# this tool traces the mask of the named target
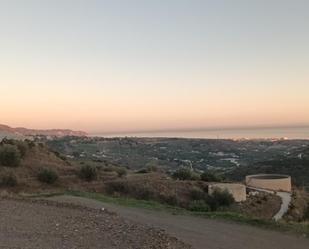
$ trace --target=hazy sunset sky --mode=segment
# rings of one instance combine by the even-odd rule
[[[65,128],[80,129],[95,133],[102,132],[242,126],[309,124],[309,1],[261,0],[226,1],[188,0],[121,0],[100,1],[88,0],[0,0],[0,123],[31,128]]]

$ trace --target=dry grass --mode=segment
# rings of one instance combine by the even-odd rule
[[[202,192],[204,191],[203,188],[206,188],[206,184],[203,182],[191,181],[176,181],[171,179],[164,174],[156,173],[150,173],[148,174],[137,174],[131,175],[124,179],[119,179],[105,182],[105,186],[104,190],[107,194],[111,194],[121,196],[127,196],[133,198],[147,200],[152,200],[167,204],[180,206],[181,207],[187,207],[192,199],[192,192],[198,190]]]
[[[306,218],[306,214],[309,204],[309,193],[299,189],[294,189],[292,197],[292,202],[291,200],[290,208],[288,212],[284,217],[285,220],[290,221],[298,221],[298,222],[302,221]]]
[[[269,220],[277,213],[280,208],[281,204],[281,198],[273,194],[263,193],[256,194],[258,195],[248,197],[246,201],[239,204],[238,205],[235,209],[237,211],[247,216],[264,219]]]

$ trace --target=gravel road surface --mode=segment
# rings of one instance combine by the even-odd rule
[[[255,227],[229,222],[182,215],[173,215],[168,213],[150,210],[120,206],[108,203],[104,203],[94,200],[79,197],[65,196],[58,196],[50,198],[56,201],[74,203],[85,206],[99,209],[103,207],[111,211],[117,212],[121,216],[129,220],[138,222],[142,225],[150,225],[156,228],[164,229],[169,234],[176,237],[182,241],[191,245],[197,249],[309,249],[309,239],[302,237],[270,230],[265,230]]]
[[[169,236],[161,230],[152,228],[146,225],[139,224],[133,221],[124,219],[115,214],[105,211],[83,207],[72,204],[60,203],[42,200],[37,201],[10,199],[0,199],[0,248],[11,249],[77,249],[81,248],[86,249],[98,248],[103,249],[163,249],[167,248],[172,249],[185,249],[191,247],[179,241],[175,238]]]

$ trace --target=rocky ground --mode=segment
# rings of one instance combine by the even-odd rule
[[[152,228],[149,226],[126,220],[113,213],[102,210],[83,207],[77,205],[58,203],[42,200],[38,201],[4,198],[0,198],[0,248],[13,249],[19,248],[28,249],[54,249],[67,248],[71,249],[76,248],[126,249],[134,248],[157,249],[190,248],[190,246],[186,245],[175,238],[168,236],[164,231]]]
[[[259,193],[253,196],[248,197],[246,201],[241,203],[237,206],[236,210],[246,215],[263,219],[265,219],[269,220],[273,218],[276,213],[280,210],[281,203],[281,199],[278,195],[262,192]]]

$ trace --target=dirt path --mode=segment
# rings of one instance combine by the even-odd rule
[[[195,249],[283,249],[309,249],[309,239],[295,236],[274,231],[260,229],[255,227],[220,221],[189,216],[175,215],[157,211],[126,207],[116,205],[78,197],[66,196],[51,197],[52,200],[80,204],[84,206],[95,208],[107,208],[108,210],[116,212],[127,219],[133,220],[143,224],[151,225],[156,228],[164,229],[169,234],[176,237],[181,240],[192,245]]]
[[[282,201],[280,209],[276,215],[274,217],[275,220],[277,221],[281,219],[287,212],[289,210],[289,206],[291,202],[292,197],[291,193],[281,192],[277,192],[276,195],[280,197]]]
[[[96,249],[154,249],[188,249],[189,247],[176,239],[172,238],[162,231],[131,221],[122,218],[117,215],[97,209],[92,209],[70,204],[60,203],[43,200],[34,200],[0,199],[0,248],[11,249]]]
[[[262,192],[273,194],[275,194],[281,198],[281,206],[278,212],[274,215],[273,219],[277,221],[281,219],[287,212],[289,208],[289,206],[291,202],[292,196],[291,198],[291,193],[285,192],[281,192],[279,191],[277,192],[265,189],[259,188],[249,187],[249,189],[257,191]]]

